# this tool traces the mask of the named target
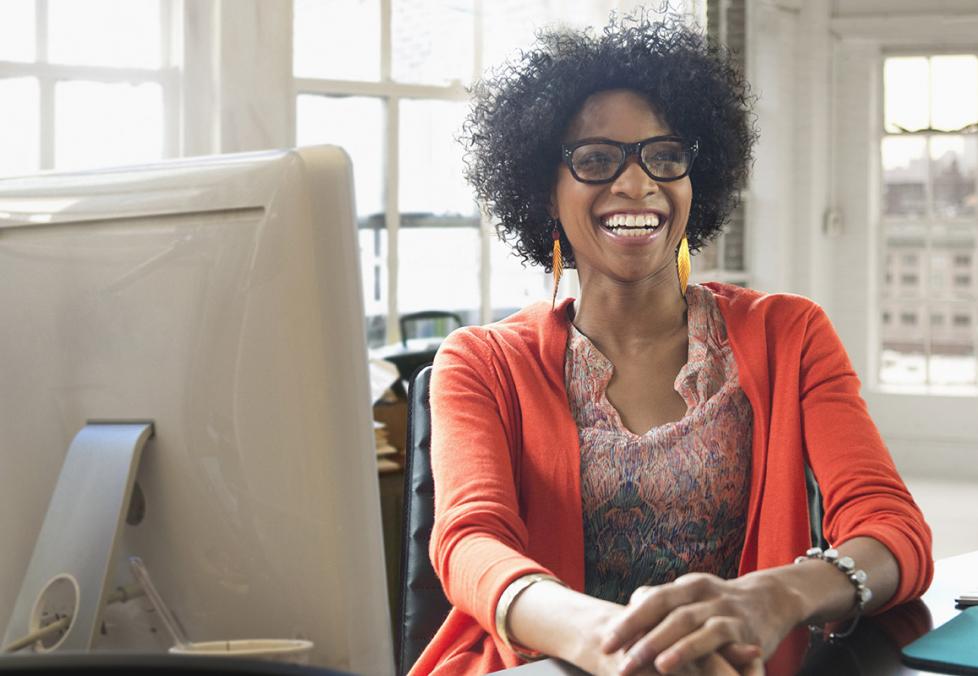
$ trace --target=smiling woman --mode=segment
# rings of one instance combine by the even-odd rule
[[[453,609],[411,673],[474,674],[492,671],[543,655],[557,656],[595,674],[672,673],[757,673],[796,626],[859,617],[916,597],[928,586],[932,571],[930,533],[869,417],[845,350],[821,307],[800,296],[763,293],[723,284],[688,284],[689,255],[719,233],[746,176],[755,137],[747,85],[719,47],[676,20],[642,14],[613,20],[602,33],[556,31],[542,34],[522,58],[480,84],[467,125],[468,177],[518,253],[547,269],[578,268],[580,298],[534,305],[494,325],[459,329],[442,344],[431,379],[432,459],[436,501],[430,555]],[[814,471],[825,502],[824,536],[835,549],[812,548],[805,484],[806,465]]]

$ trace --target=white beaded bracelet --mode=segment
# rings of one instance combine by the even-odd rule
[[[833,565],[845,574],[855,590],[856,614],[847,628],[841,632],[829,632],[826,637],[830,641],[847,637],[852,634],[866,606],[872,598],[872,591],[866,584],[868,576],[864,570],[856,568],[853,559],[848,556],[840,556],[838,550],[831,548],[823,550],[814,546],[805,552],[805,556],[800,556],[795,559],[795,564],[814,559],[823,560]],[[811,632],[825,634],[825,629],[821,627],[809,625]]]

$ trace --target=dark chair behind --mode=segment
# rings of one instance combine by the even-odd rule
[[[415,662],[446,617],[451,607],[435,574],[428,555],[428,545],[433,524],[434,508],[433,484],[430,459],[430,416],[429,389],[432,366],[427,366],[416,374],[410,385],[408,396],[407,452],[405,472],[404,509],[404,524],[401,566],[401,602],[398,625],[399,643],[397,650],[397,674],[405,674]]]
[[[400,331],[403,345],[407,348],[410,331],[408,330],[411,325],[426,321],[441,321],[448,320],[447,330],[442,331],[440,335],[447,335],[454,329],[464,325],[462,318],[459,314],[453,312],[437,310],[432,310],[405,314],[400,316],[399,321]]]
[[[445,619],[451,607],[443,592],[429,559],[428,548],[434,517],[434,490],[430,459],[431,427],[429,395],[432,366],[427,366],[416,373],[411,383],[408,396],[407,458],[405,471],[404,510],[404,524],[401,566],[401,603],[398,625],[397,674],[406,674]],[[806,465],[806,490],[808,498],[812,544],[816,546],[827,547],[822,532],[822,498],[813,474]]]

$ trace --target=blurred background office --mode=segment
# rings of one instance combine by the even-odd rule
[[[401,341],[400,316],[437,309],[457,314],[466,323],[488,323],[550,294],[548,277],[522,265],[497,238],[463,179],[462,149],[455,139],[467,106],[467,88],[488,68],[497,67],[531,41],[535,27],[557,22],[573,26],[602,26],[611,10],[629,11],[640,3],[613,0],[0,0],[0,177],[49,170],[72,170],[190,156],[335,142],[347,149],[354,163],[368,342],[375,349]],[[937,557],[978,549],[978,41],[978,3],[968,0],[673,0],[672,8],[728,44],[755,87],[760,137],[752,179],[724,236],[693,259],[693,281],[717,280],[810,296],[827,309],[849,351],[873,414],[900,468],[935,528]],[[562,290],[574,294],[573,274]]]

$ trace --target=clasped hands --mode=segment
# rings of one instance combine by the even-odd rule
[[[596,626],[594,638],[599,648],[581,665],[599,676],[641,674],[740,674],[746,676],[763,673],[763,662],[793,627],[804,620],[801,601],[798,594],[771,574],[755,573],[729,580],[702,573],[692,573],[679,578],[673,582],[653,587],[641,587],[632,594],[629,604]]]

